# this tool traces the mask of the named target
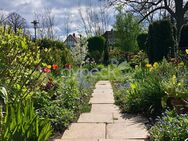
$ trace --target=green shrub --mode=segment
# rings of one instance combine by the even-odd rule
[[[105,46],[105,38],[101,36],[94,36],[96,37],[92,37],[88,39],[88,49],[90,56],[94,59],[96,63],[102,63],[103,59],[103,55]]]
[[[36,66],[40,65],[41,61],[40,52],[39,47],[38,47],[30,40],[25,37],[16,35],[10,31],[2,31],[0,27],[0,81],[0,85],[3,86],[7,89],[9,95],[10,95],[9,99],[13,101],[19,100],[24,97],[31,94],[38,89],[41,83],[41,81],[40,77],[41,77],[40,73],[36,71]]]
[[[147,43],[147,52],[149,59],[150,63],[152,64],[155,62],[160,61],[164,58],[168,58],[167,57],[170,51],[172,54],[174,51],[175,45],[174,30],[173,26],[169,21],[165,20],[163,21],[159,21],[155,22],[149,26],[148,38]]]
[[[94,85],[95,81],[95,80],[85,75],[84,76],[80,75],[76,76],[73,74],[69,76],[66,76],[65,73],[63,77],[54,77],[52,76],[53,83],[54,85],[58,84],[56,89],[51,89],[48,91],[40,91],[36,93],[33,97],[34,105],[38,112],[41,118],[49,118],[51,122],[51,124],[55,132],[62,132],[69,126],[71,122],[75,121],[77,119],[81,112],[85,111],[85,109],[89,110],[88,103],[92,92],[91,91]]]
[[[179,115],[176,113],[172,111],[167,111],[163,116],[163,117],[158,119],[158,121],[150,130],[151,139],[154,141],[183,141],[188,138],[188,132],[187,128],[188,122],[188,115],[186,114]]]
[[[137,37],[139,34],[141,30],[141,26],[138,21],[137,17],[133,14],[129,12],[125,12],[122,7],[123,6],[120,6],[116,8],[117,12],[116,19],[116,21],[114,25],[115,35],[115,41],[116,47],[120,48],[123,52],[131,52],[136,51],[138,50]]]
[[[161,102],[162,98],[165,94],[163,90],[160,87],[159,81],[154,77],[155,78],[150,78],[151,76],[148,77],[146,76],[147,75],[143,76],[148,78],[142,78],[142,80],[138,80],[135,82],[126,82],[130,87],[120,91],[116,94],[115,93],[116,100],[118,104],[121,108],[123,112],[124,111],[131,113],[140,113],[145,115],[149,117],[155,117],[161,113],[162,111],[162,107]]]
[[[186,24],[182,27],[180,37],[180,41],[179,45],[180,49],[183,53],[185,53],[185,49],[188,49],[188,38],[187,40],[188,34],[188,24]]]
[[[73,62],[73,60],[71,52],[68,48],[65,47],[64,43],[60,41],[56,41],[49,39],[39,39],[41,40],[37,40],[37,44],[40,46],[41,52],[41,57],[43,62],[47,64],[56,64],[60,65],[65,64],[72,64]]]
[[[146,42],[148,37],[148,33],[142,33],[138,35],[137,38],[137,42],[140,49],[141,50],[146,51]]]
[[[20,102],[9,103],[8,96],[4,88],[2,88],[1,93],[1,98],[5,99],[4,100],[4,103],[6,108],[5,113],[1,119],[1,130],[0,139],[3,141],[48,141],[48,140],[52,133],[52,129],[49,120],[40,118],[39,117],[36,113],[35,108],[34,110],[33,103],[29,100],[23,100]],[[2,114],[2,108],[1,110],[1,116]]]

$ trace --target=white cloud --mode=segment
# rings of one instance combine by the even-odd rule
[[[70,33],[76,32],[80,33],[83,32],[83,29],[78,9],[83,9],[89,6],[93,7],[94,8],[98,7],[100,1],[96,0],[1,0],[0,10],[1,9],[2,9],[7,12],[5,13],[12,12],[16,12],[26,19],[27,22],[29,27],[31,28],[32,26],[30,22],[34,20],[34,12],[36,12],[36,11],[40,13],[43,9],[47,8],[52,10],[52,14],[54,14],[55,18],[55,24],[56,24],[55,28],[59,37],[64,38],[65,34],[65,26],[67,18],[68,16],[69,18],[69,23]],[[113,12],[110,12],[109,15],[113,15]],[[109,26],[110,28],[113,20]]]

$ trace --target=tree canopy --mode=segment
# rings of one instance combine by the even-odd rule
[[[186,0],[106,0],[109,1],[110,5],[118,5],[120,4],[126,6],[126,9],[140,14],[142,17],[141,21],[145,20],[149,15],[159,10],[164,10],[168,12],[173,19],[175,19],[176,23],[176,26],[178,30],[178,33],[180,33],[180,30],[185,21],[184,22],[186,13],[188,10],[188,1]]]
[[[134,15],[130,13],[126,13],[122,10],[121,6],[120,8],[117,8],[118,12],[118,14],[116,16],[116,22],[114,26],[116,37],[116,43],[117,47],[118,47],[123,51],[132,51],[136,50],[138,46],[137,43],[137,37],[141,30],[140,25],[139,26],[137,18],[133,16]]]

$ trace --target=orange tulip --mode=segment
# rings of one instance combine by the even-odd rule
[[[58,68],[59,67],[55,64],[53,64],[52,67],[53,70],[57,70]]]

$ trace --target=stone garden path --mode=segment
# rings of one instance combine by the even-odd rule
[[[92,108],[90,113],[83,113],[78,120],[77,123],[72,123],[70,127],[64,133],[61,139],[57,139],[54,141],[142,141],[146,140],[148,133],[144,123],[148,121],[139,116],[135,116],[127,115],[122,116],[119,111],[118,107],[114,105],[114,100],[112,87],[109,81],[100,81],[96,84],[96,88],[93,93],[90,102],[92,104]]]

